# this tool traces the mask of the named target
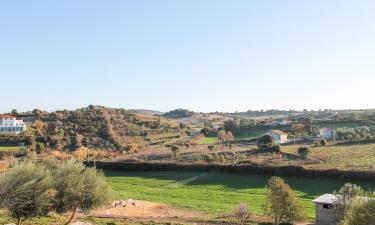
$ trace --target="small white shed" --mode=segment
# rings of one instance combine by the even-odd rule
[[[337,218],[335,214],[334,209],[338,200],[336,196],[332,194],[325,194],[312,201],[315,203],[316,207],[316,216],[315,221],[316,225],[336,225],[337,223]]]

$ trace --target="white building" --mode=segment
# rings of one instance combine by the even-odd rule
[[[272,137],[273,137],[273,140],[274,138],[276,144],[288,143],[286,142],[288,142],[287,133],[284,132],[279,130],[272,130],[268,131],[265,135],[268,135]]]
[[[16,120],[18,119],[14,116],[6,115],[0,115],[0,134],[8,133],[9,134],[18,134],[26,130],[26,126],[23,121],[24,120]]]
[[[336,129],[334,128],[325,128],[327,127],[320,129],[320,137],[324,138],[325,139],[330,140],[334,139],[334,138],[336,134]]]
[[[316,214],[315,221],[316,225],[336,225],[337,223],[337,216],[335,215],[334,208],[335,208],[338,201],[338,197],[332,194],[325,194],[312,201],[315,203],[316,207]]]

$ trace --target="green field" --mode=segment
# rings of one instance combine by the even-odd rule
[[[265,191],[264,187],[269,177],[265,176],[207,173],[202,174],[198,173],[176,172],[107,172],[107,179],[114,190],[118,198],[128,198],[151,201],[169,204],[195,210],[208,212],[216,215],[223,213],[231,212],[236,205],[243,202],[248,204],[252,213],[258,214],[262,214],[262,205],[265,199]],[[340,188],[345,182],[333,180],[322,180],[302,178],[287,178],[286,181],[297,193],[302,199],[310,219],[313,219],[315,211],[312,201],[315,197],[325,193],[329,193]],[[371,187],[370,183],[362,183],[361,185],[367,188]]]
[[[25,150],[25,147],[11,146],[7,147],[9,146],[0,146],[0,151],[14,151]]]

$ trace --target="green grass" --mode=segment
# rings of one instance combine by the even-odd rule
[[[345,127],[350,128],[355,128],[360,126],[361,122],[344,122],[336,123],[324,122],[320,122],[315,125],[319,126],[321,128],[325,127],[330,128],[341,128]]]
[[[227,174],[204,174],[189,183],[182,182],[186,179],[199,175],[199,173],[175,172],[107,172],[107,180],[115,192],[118,198],[130,198],[164,203],[187,208],[193,210],[203,211],[215,214],[231,212],[235,206],[243,202],[248,203],[252,212],[260,215],[263,213],[262,206],[265,200],[265,191],[264,187],[269,177],[265,176]],[[287,183],[297,192],[298,196],[302,198],[310,219],[313,219],[315,211],[312,201],[315,197],[325,193],[329,193],[340,188],[345,183],[340,181],[330,180],[323,180],[300,178],[286,178]],[[365,184],[364,187],[370,187],[370,184]],[[181,182],[179,185],[172,185]]]
[[[11,146],[0,146],[0,151],[16,151],[23,150],[27,149],[25,147]]]
[[[216,137],[205,137],[203,138],[197,142],[197,144],[202,145],[206,145],[215,144],[219,142],[219,139]]]
[[[235,135],[235,139],[250,139],[257,138],[261,136],[266,133],[266,132],[270,130],[271,129],[266,129],[268,130],[249,130],[241,131],[237,134]]]

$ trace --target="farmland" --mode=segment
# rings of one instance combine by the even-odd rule
[[[333,169],[331,168],[346,170],[375,170],[375,144],[350,145],[323,146],[317,147],[311,147],[311,153],[309,158],[321,161],[316,164],[305,165],[306,168],[318,168]],[[298,145],[296,146],[283,146],[282,151],[290,153],[296,153],[298,148],[302,145]]]
[[[224,213],[230,213],[234,207],[243,202],[249,204],[252,213],[262,215],[262,205],[265,199],[265,191],[264,187],[269,177],[265,176],[245,175],[206,173],[166,172],[107,172],[107,180],[115,192],[118,198],[130,198],[164,203],[199,211],[204,211],[214,215],[218,215]],[[314,198],[324,193],[329,193],[340,188],[345,182],[332,180],[321,180],[301,178],[286,178],[286,182],[297,192],[298,196],[302,198],[310,219],[313,219],[315,211],[312,201]],[[361,185],[369,189],[372,185],[369,183],[362,183]]]

